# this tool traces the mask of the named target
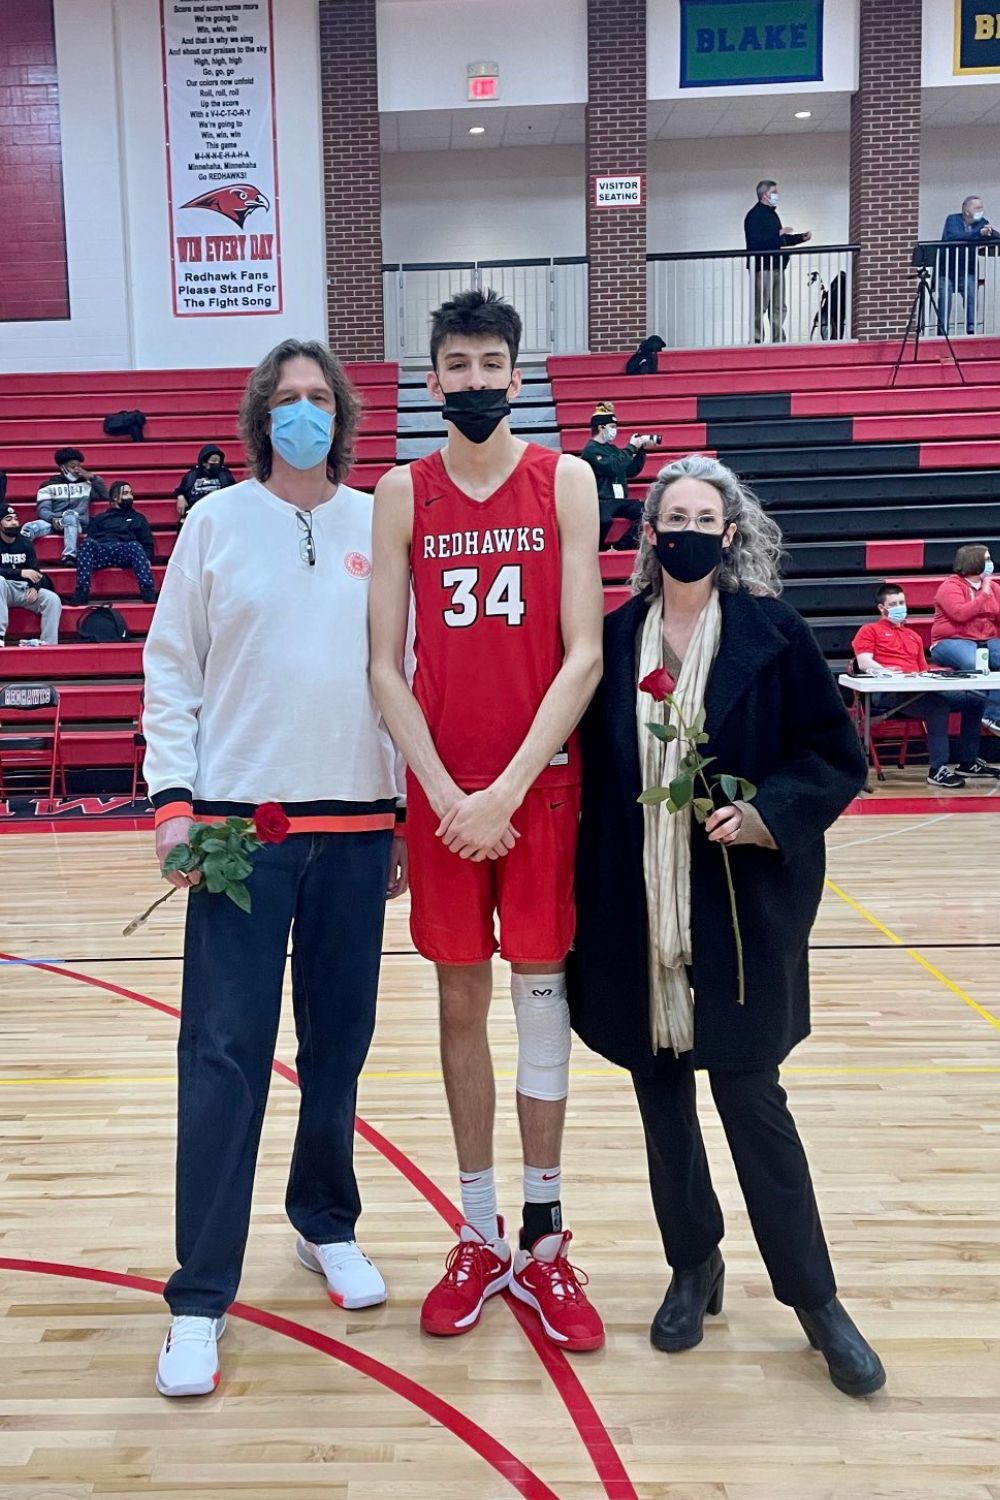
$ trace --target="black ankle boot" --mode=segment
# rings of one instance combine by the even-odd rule
[[[886,1384],[886,1374],[879,1357],[864,1338],[838,1299],[834,1297],[821,1308],[810,1311],[794,1309],[812,1347],[823,1354],[828,1364],[831,1381],[837,1389],[851,1396],[865,1396],[873,1394]]]
[[[695,1269],[674,1271],[667,1294],[651,1326],[650,1336],[653,1347],[665,1352],[677,1352],[694,1347],[702,1341],[705,1313],[716,1315],[722,1311],[724,1286],[724,1263],[720,1252],[717,1248],[710,1258]]]

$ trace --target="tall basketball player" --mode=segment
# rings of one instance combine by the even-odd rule
[[[581,777],[574,731],[600,678],[602,611],[595,481],[587,464],[514,437],[507,418],[522,383],[516,364],[521,331],[520,316],[494,294],[468,291],[442,306],[432,318],[430,391],[442,404],[449,435],[444,450],[385,475],[376,492],[370,608],[373,688],[385,720],[409,767],[408,827],[414,946],[438,968],[443,1073],[458,1157],[464,1220],[443,1277],[425,1299],[420,1322],[427,1333],[457,1336],[477,1324],[486,1299],[507,1288],[538,1312],[547,1336],[566,1350],[600,1348],[605,1330],[570,1260],[560,1204],[561,1146],[569,1075],[570,1033],[564,966],[574,929],[573,879]],[[492,990],[491,959],[496,947],[510,963],[518,1042],[517,1103],[524,1161],[524,1204],[519,1243],[513,1257],[498,1210],[492,1151],[496,1088],[486,1030]],[[415,603],[417,663],[412,692],[402,670],[411,586]]]

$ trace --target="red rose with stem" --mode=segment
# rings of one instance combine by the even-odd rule
[[[640,793],[639,802],[647,806],[664,806],[670,816],[690,805],[697,823],[704,824],[715,811],[714,795],[717,788],[731,804],[739,797],[749,803],[756,794],[756,787],[746,779],[725,774],[708,777],[707,770],[716,758],[703,756],[699,748],[710,740],[705,730],[705,713],[704,708],[690,724],[686,722],[674,694],[676,683],[662,666],[649,674],[638,683],[639,689],[666,706],[666,723],[646,722],[647,730],[664,744],[680,739],[682,752],[678,774],[667,787],[651,787]],[[744,954],[735,892],[728,851],[724,844],[720,844],[729,898],[737,961],[737,999],[741,1006],[745,1001]],[[696,781],[700,781],[706,796],[695,796]],[[675,715],[677,723],[670,723]]]
[[[174,846],[164,864],[164,875],[176,870],[188,874],[196,870],[202,873],[203,880],[191,889],[194,896],[204,892],[225,895],[245,913],[251,912],[251,898],[246,883],[253,870],[251,858],[263,845],[281,843],[290,835],[290,821],[279,803],[266,803],[258,807],[252,819],[230,817],[218,822],[194,824],[187,842]],[[178,888],[173,887],[125,927],[122,935],[129,936],[143,925],[154,910],[173,896]]]

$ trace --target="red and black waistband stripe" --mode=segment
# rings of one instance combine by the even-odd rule
[[[371,831],[391,829],[405,822],[405,806],[397,805],[395,799],[380,799],[372,801],[348,801],[329,799],[317,799],[308,801],[278,803],[289,819],[292,833]],[[258,804],[239,801],[193,799],[186,789],[172,788],[157,793],[152,797],[157,825],[177,816],[193,817],[197,821],[221,821],[229,817],[252,818]]]

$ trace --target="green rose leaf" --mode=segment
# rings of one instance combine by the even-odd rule
[[[739,781],[733,776],[728,774],[724,774],[719,777],[719,784],[729,802],[733,802],[737,799],[739,791]]]
[[[660,741],[664,743],[670,743],[678,738],[678,732],[677,728],[671,725],[663,725],[656,723],[649,723],[647,727],[652,735]]]
[[[229,884],[220,864],[214,863],[203,868],[204,878],[208,891],[213,894],[217,894],[226,890]]]
[[[689,773],[676,777],[670,784],[669,789],[670,798],[678,809],[682,809],[691,801],[693,794],[693,778]]]
[[[694,813],[697,821],[701,824],[705,823],[714,810],[714,804],[710,798],[694,798],[693,803]]]
[[[245,886],[237,882],[230,882],[225,887],[225,893],[233,903],[246,913],[251,913],[251,897]]]
[[[706,716],[705,710],[702,709],[689,726],[689,731],[692,736],[696,736],[700,734],[704,731]]]
[[[661,786],[642,791],[637,801],[646,806],[655,806],[670,801],[670,790]]]
[[[196,867],[197,859],[194,851],[189,844],[183,843],[175,846],[171,851],[164,863],[163,868],[165,872],[178,871],[187,873]]]
[[[757,794],[757,787],[751,782],[743,778],[739,778],[742,800],[749,802],[753,800]]]

